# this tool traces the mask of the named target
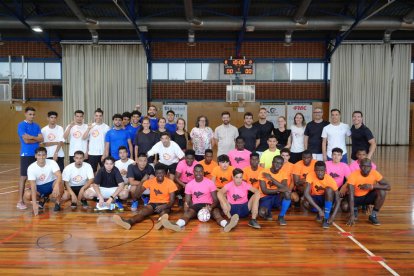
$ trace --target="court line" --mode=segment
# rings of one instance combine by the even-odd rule
[[[353,236],[352,235],[346,236],[351,240],[363,250],[370,256],[375,256],[374,254],[361,243]],[[393,275],[395,276],[399,276],[399,274],[390,267],[383,261],[378,261],[379,265],[380,264],[386,269]],[[333,225],[342,233],[348,233],[334,222]]]
[[[10,187],[6,187],[0,188],[0,190],[3,190],[13,188],[17,188],[14,186],[8,186]]]
[[[200,223],[198,226],[193,228],[192,231],[185,236],[180,243],[175,249],[164,261],[157,263],[153,263],[143,272],[140,274],[143,275],[147,276],[157,275],[166,267],[170,264],[173,259],[181,250],[185,245],[198,231],[200,227]]]
[[[1,171],[0,174],[4,173],[15,170],[18,170],[20,168],[12,168],[14,169],[10,169],[5,171]]]
[[[28,231],[34,224],[39,222],[40,219],[41,220],[46,219],[50,217],[50,213],[46,213],[38,216],[39,220],[35,220],[25,226],[26,227],[21,228],[8,236],[0,240],[0,244],[2,244],[11,240],[20,234]]]
[[[3,195],[13,193],[18,191],[19,190],[15,190],[11,191],[5,192],[0,193],[0,195]]]

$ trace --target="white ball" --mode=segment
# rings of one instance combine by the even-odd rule
[[[210,213],[208,209],[204,208],[203,208],[201,209],[200,209],[197,216],[199,220],[199,221],[203,222],[207,222],[210,218]]]

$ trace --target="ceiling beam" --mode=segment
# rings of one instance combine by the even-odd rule
[[[293,18],[294,22],[301,24],[306,24],[307,21],[305,17],[305,14],[312,1],[313,0],[302,0]]]
[[[243,23],[241,28],[238,34],[237,42],[236,43],[236,48],[235,53],[236,51],[236,57],[241,57],[241,47],[244,37],[244,35],[246,31],[246,22],[247,22],[250,5],[250,0],[243,0],[242,11],[242,15]]]

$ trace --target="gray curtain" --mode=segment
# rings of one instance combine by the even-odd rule
[[[92,122],[95,109],[99,107],[104,110],[104,122],[111,126],[111,118],[113,114],[133,110],[136,104],[140,104],[142,110],[146,110],[147,104],[147,64],[145,52],[141,45],[101,45],[97,46],[87,45],[80,45],[62,44],[63,54],[62,62],[63,76],[64,124],[66,125],[72,120],[74,111],[78,109],[85,111],[85,122]]]
[[[385,44],[383,45],[341,45],[332,57],[331,66],[330,101],[330,108],[337,108],[341,110],[342,116],[342,121],[352,125],[352,112],[358,110],[364,112],[364,122],[373,132],[378,144],[391,145],[409,145],[409,127],[410,97],[411,45],[393,45]]]

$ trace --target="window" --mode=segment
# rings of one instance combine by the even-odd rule
[[[323,80],[324,78],[324,64],[322,63],[308,63],[308,80]]]
[[[306,80],[307,78],[307,63],[291,63],[291,70],[290,72],[291,76],[291,80]]]
[[[278,81],[289,80],[290,80],[290,64],[288,63],[274,63],[274,79]]]
[[[185,66],[186,73],[185,75],[185,79],[190,80],[201,80],[202,76],[202,68],[201,63],[186,63]]]
[[[168,64],[166,63],[153,63],[152,66],[152,75],[154,80],[167,80],[168,78]]]
[[[12,76],[13,78],[17,78],[21,79],[23,77],[23,73],[27,78],[27,63],[24,63],[24,67],[23,67],[21,62],[12,62]]]
[[[59,63],[45,63],[45,79],[61,79],[61,64]]]
[[[170,80],[185,80],[185,63],[169,63],[168,78]]]
[[[257,63],[256,66],[256,79],[259,80],[268,80],[272,81],[273,79],[273,63]]]
[[[219,76],[220,70],[219,68],[220,64],[218,63],[203,63],[202,66],[202,80],[219,80]]]
[[[9,75],[9,63],[7,62],[0,62],[0,79],[8,79]]]
[[[33,79],[37,80],[44,79],[45,75],[45,69],[44,71],[45,64],[42,62],[31,62],[29,63],[28,64],[28,79]],[[59,73],[59,77],[60,79],[60,75]]]

